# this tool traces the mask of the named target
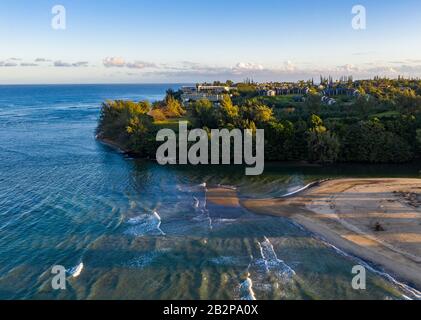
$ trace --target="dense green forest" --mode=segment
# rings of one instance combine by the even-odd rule
[[[400,163],[420,160],[421,154],[421,80],[398,79],[394,80],[377,78],[373,80],[355,81],[350,80],[344,85],[359,91],[358,96],[340,95],[335,96],[335,104],[327,105],[321,101],[320,85],[315,87],[314,81],[296,84],[301,87],[306,86],[310,89],[303,96],[291,95],[265,96],[260,94],[262,86],[275,86],[275,84],[257,84],[250,82],[236,84],[228,83],[234,90],[229,94],[225,94],[218,106],[206,99],[182,104],[181,92],[169,89],[164,100],[152,104],[146,101],[137,102],[127,101],[108,101],[103,103],[97,131],[99,139],[108,140],[118,144],[124,149],[146,158],[154,158],[158,145],[155,139],[156,133],[163,128],[177,129],[178,121],[183,120],[188,121],[191,128],[203,128],[208,130],[218,128],[265,129],[265,161],[306,161],[320,163],[346,162],[381,163]]]

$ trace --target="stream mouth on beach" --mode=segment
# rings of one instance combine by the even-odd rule
[[[409,295],[400,285],[371,270],[367,270],[367,290],[352,289],[352,267],[362,262],[338,251],[287,218],[257,215],[240,206],[238,198],[271,198],[293,193],[310,183],[322,179],[344,177],[421,177],[417,165],[393,166],[346,166],[324,167],[290,164],[268,163],[261,177],[245,177],[243,168],[220,166],[201,167],[181,166],[162,167],[155,163],[130,158],[95,140],[94,133],[101,100],[114,98],[151,99],[164,93],[168,85],[144,86],[104,86],[4,87],[0,100],[0,236],[0,299],[275,299],[403,299]],[[67,270],[76,270],[68,280],[66,290],[53,290],[51,286],[53,265],[63,265]]]

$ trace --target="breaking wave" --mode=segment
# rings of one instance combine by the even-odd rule
[[[207,208],[207,187],[206,189],[207,184],[203,182],[203,184],[198,185],[204,192],[204,196],[201,202],[198,197],[194,196],[193,195],[194,202],[193,206],[195,210],[198,214],[194,219],[194,220],[199,221],[207,221],[210,230],[214,229],[213,228],[213,222],[210,214],[208,209]]]
[[[268,238],[264,236],[264,241],[258,242],[258,246],[260,250],[261,258],[257,260],[257,263],[261,265],[267,273],[271,272],[282,278],[289,278],[295,275],[295,271],[282,260],[278,258],[275,252],[272,244]]]
[[[164,236],[166,235],[161,228],[162,221],[157,211],[153,211],[152,214],[145,214],[129,219],[127,223],[132,226],[126,231],[126,234],[137,236],[149,235],[159,234]]]
[[[253,283],[250,277],[248,276],[245,281],[240,284],[240,300],[254,301],[256,298],[255,294],[253,290]]]
[[[70,277],[75,278],[79,277],[84,267],[83,261],[77,265],[67,270],[66,270]]]

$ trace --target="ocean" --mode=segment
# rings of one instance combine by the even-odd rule
[[[342,252],[285,218],[259,216],[243,209],[218,206],[207,202],[207,187],[221,185],[236,189],[244,197],[271,197],[290,193],[317,179],[352,176],[376,177],[380,176],[419,177],[419,168],[408,166],[338,166],[327,168],[272,163],[267,165],[264,175],[257,177],[245,177],[243,169],[224,166],[199,167],[185,166],[164,167],[152,162],[131,158],[95,140],[95,133],[101,102],[110,99],[156,100],[163,98],[168,88],[178,89],[179,85],[62,85],[0,86],[0,299],[290,299],[403,299],[411,296],[411,291],[381,273],[373,266],[367,269],[367,290],[352,289],[352,266],[366,263]],[[52,268],[58,265],[67,269],[66,290],[55,290],[52,286]]]

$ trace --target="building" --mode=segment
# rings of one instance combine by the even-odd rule
[[[321,101],[323,103],[330,106],[336,104],[336,100],[330,97],[326,96],[322,96]]]
[[[195,86],[186,86],[181,88],[181,93],[182,91],[181,98],[183,103],[187,103],[201,100],[206,99],[216,104],[220,102],[223,98],[225,94],[230,94],[232,88],[224,86],[200,85]]]
[[[293,94],[300,95],[305,95],[309,93],[310,92],[310,88],[307,87],[295,86],[288,84],[285,85],[280,87],[275,88],[277,96],[278,95],[289,95]]]

